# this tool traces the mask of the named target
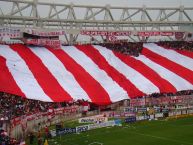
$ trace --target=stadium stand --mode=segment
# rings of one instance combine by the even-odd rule
[[[58,108],[76,105],[81,105],[80,101],[74,102],[67,102],[53,103],[49,103],[36,100],[31,100],[18,96],[6,93],[1,92],[0,95],[0,117],[3,118],[8,118],[9,120],[15,118],[13,117],[18,117],[27,114],[31,114],[39,112],[45,112],[50,108],[56,109]],[[12,104],[11,106],[8,104]]]
[[[5,93],[1,93],[1,108],[3,108],[9,110],[8,106],[8,102],[11,102],[15,106],[16,112],[14,111],[15,116],[20,115],[24,115],[20,113],[26,113],[36,111],[42,111],[46,110],[52,105],[54,105],[55,108],[58,104],[48,103],[41,103],[37,101],[35,101],[36,103],[32,100],[27,100],[24,98],[20,98],[16,96],[10,95]],[[121,53],[138,57],[141,52],[143,47],[143,43],[132,43],[125,42],[121,43],[108,43],[100,44],[112,50],[113,50],[117,51]],[[167,42],[163,41],[165,42],[158,42],[158,44],[167,48],[181,50],[188,50],[192,51],[191,46],[192,43],[188,42],[183,42],[185,41],[179,42]],[[190,95],[192,91],[183,91],[181,92],[177,92],[177,94],[182,93],[182,95],[184,95],[190,93]],[[60,106],[64,106],[67,104],[63,103],[60,104]],[[23,109],[27,111],[28,112],[24,112],[18,110],[22,110]],[[16,98],[18,98],[20,99],[16,101]],[[9,98],[8,100],[4,98]],[[3,102],[3,101],[7,101],[7,102]],[[161,95],[163,95],[162,93]],[[174,95],[176,95],[175,93]],[[35,105],[35,108],[34,106]],[[35,109],[37,110],[34,110]]]
[[[108,48],[112,50],[117,51],[121,53],[133,56],[134,56],[138,57],[141,52],[143,48],[143,42],[120,42],[116,43],[117,42],[113,43],[104,43],[100,44],[100,45]],[[190,51],[190,54],[193,50],[193,42],[183,41],[161,41],[156,43],[157,44],[164,47],[169,49],[180,50],[186,50]]]
[[[63,107],[63,108],[71,106],[80,106],[84,104],[85,100],[79,100],[68,102],[62,102],[56,103],[52,102],[48,103],[36,100],[28,99],[27,98],[3,92],[1,92],[0,95],[0,116],[1,120],[5,121],[9,121],[13,119],[18,117],[25,116],[28,114],[32,114],[41,113],[47,112],[50,108],[53,109],[57,109]],[[132,43],[134,42],[122,42],[120,43],[105,43],[99,44],[103,47],[105,47],[116,52],[118,52],[121,54],[128,55],[136,58],[142,54],[143,53],[143,49],[144,47],[142,42]],[[193,50],[192,43],[183,41],[177,42],[163,41],[165,42],[157,42],[158,45],[163,47],[167,49],[171,49],[176,51],[180,51],[181,53],[188,52],[191,54]],[[145,97],[145,98],[161,98],[165,97],[165,98],[173,96],[175,97],[178,96],[189,96],[193,95],[193,90],[183,90],[181,91],[174,92],[160,93],[152,93],[148,95],[144,96],[137,96],[137,98]],[[19,142],[15,140],[15,139],[8,136],[8,134],[10,134],[10,129],[6,130],[5,129],[5,128],[1,130],[0,143],[7,142],[4,144],[17,145]],[[77,45],[77,46],[80,50],[84,50],[86,52],[85,48],[91,46],[89,45]],[[97,111],[99,108],[95,106],[97,105],[90,103],[90,108],[93,108]],[[102,110],[114,111],[114,109],[106,109],[109,107],[107,106],[102,108],[104,109]],[[171,108],[177,104],[169,104],[172,106],[166,106]],[[153,99],[152,100],[152,102],[148,102],[148,105],[153,104]],[[85,116],[85,112],[84,111],[80,112]],[[18,138],[19,140],[24,138],[22,137],[23,138]],[[165,108],[165,105],[161,107]],[[113,115],[111,116],[114,116],[114,112]]]
[[[104,6],[99,6],[82,4],[42,2],[38,0],[25,1],[7,0],[0,0],[0,145],[45,145],[62,144],[77,145],[106,144],[106,133],[109,138],[110,144],[133,144],[140,139],[139,144],[175,144],[192,144],[192,138],[193,94],[193,34],[192,27],[193,21],[192,14],[193,8],[182,3],[178,6],[164,7],[150,7],[144,3],[142,7],[127,5],[114,6],[110,3]],[[100,141],[92,136],[97,136],[93,130],[87,134],[80,133],[97,128],[104,128],[98,134],[102,136]],[[175,121],[171,123],[166,121],[179,118],[187,117],[184,123]],[[78,143],[73,142],[75,133],[79,136]],[[160,120],[152,123],[153,129],[149,124],[153,120]],[[114,138],[118,138],[119,142],[115,142]],[[147,127],[148,133],[143,129]],[[135,126],[135,122],[141,123]],[[63,136],[68,134],[67,139]],[[113,132],[116,132],[114,137]]]

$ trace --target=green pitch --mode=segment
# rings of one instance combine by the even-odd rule
[[[189,117],[191,118],[185,118],[166,121],[165,120],[157,121],[151,121],[139,122],[132,124],[123,124],[123,126],[117,127],[119,126],[114,127],[104,128],[93,130],[86,132],[78,134],[64,135],[60,137],[56,137],[50,140],[49,141],[49,145],[193,145],[193,117]]]

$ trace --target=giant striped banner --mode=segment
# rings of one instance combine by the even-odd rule
[[[20,44],[8,45],[0,45],[0,91],[6,92],[32,99],[50,102],[57,102],[83,99],[98,104],[108,104],[126,99],[134,98],[154,93],[169,92],[174,92],[184,90],[193,90],[193,53],[185,51],[178,51],[166,49],[152,43],[145,44],[142,52],[139,57],[134,57],[115,52],[98,45],[93,45],[62,46],[61,49],[56,49],[41,47],[31,47]]]

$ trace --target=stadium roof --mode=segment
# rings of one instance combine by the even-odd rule
[[[0,26],[28,28],[51,29],[61,29],[66,30],[65,38],[67,42],[78,39],[84,42],[84,38],[89,39],[80,35],[79,34],[80,30],[99,30],[128,31],[132,30],[137,31],[152,31],[150,30],[161,31],[165,30],[172,31],[184,31],[184,27],[193,27],[193,1],[173,1],[175,0],[167,1],[166,0],[160,1],[155,1],[151,0],[147,1],[142,1],[138,0],[134,1],[118,1],[114,0],[109,3],[109,1],[97,1],[97,5],[90,1],[80,1],[76,0],[72,1],[65,1],[60,0],[56,1],[42,1],[16,0],[0,0]],[[129,36],[122,39],[129,39],[129,41],[139,41],[142,39],[139,37],[135,37]],[[169,37],[170,41],[174,38]]]

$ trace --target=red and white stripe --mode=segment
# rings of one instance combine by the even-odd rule
[[[37,47],[29,47],[20,44],[12,45],[0,45],[0,91],[2,91],[14,94],[28,98],[50,102],[55,102],[68,101],[82,99],[98,104],[107,104],[118,101],[154,93],[165,92],[174,92],[182,90],[193,90],[193,62],[192,53],[177,51],[163,48],[153,43],[148,44],[144,44],[144,48],[141,55],[138,57],[132,57],[118,53],[97,45],[62,46],[61,49],[56,50],[51,48]]]
[[[62,47],[62,50],[65,52],[74,60],[92,76],[104,89],[104,91],[106,91],[112,102],[117,102],[120,98],[122,99],[126,99],[127,95],[128,96],[125,90],[124,90],[110,77],[109,77],[105,71],[101,71],[101,69],[85,54],[81,51],[79,50],[75,47],[71,46],[66,46],[68,47]],[[91,83],[90,85],[92,85]]]
[[[148,58],[142,55],[136,58],[136,59],[140,60],[142,62],[152,69],[157,73],[163,78],[168,81],[175,87],[177,91],[189,89],[192,89],[193,86],[187,81],[173,72],[156,63],[152,61]]]
[[[40,99],[43,101],[52,101],[49,96],[46,95],[42,88],[39,84],[34,76],[28,67],[26,63],[17,52],[10,48],[9,46],[5,45],[1,45],[0,48],[0,55],[6,59],[6,65],[8,69],[16,83],[23,93],[27,97],[31,99],[37,99],[39,95],[40,97],[41,95]],[[8,84],[8,85],[0,83],[2,84],[0,85],[5,85],[10,88],[12,87],[11,85],[13,84]],[[7,78],[8,80],[10,79],[8,78]],[[1,69],[3,69],[2,67]]]
[[[109,64],[119,71],[121,74],[125,75],[127,79],[131,81],[137,88],[146,94],[150,94],[156,92],[160,92],[158,87],[156,86],[149,80],[145,77],[139,72],[125,63],[113,54],[113,52],[100,46],[95,46],[95,47],[106,60]]]
[[[147,49],[148,49],[155,53],[160,55],[161,56],[166,58],[178,64],[183,66],[184,67],[193,71],[193,59],[190,58],[180,54],[173,50],[162,49],[164,48],[162,47],[161,47],[153,43],[150,43],[142,45]]]
[[[151,60],[165,68],[169,70],[183,78],[192,84],[193,84],[193,72],[191,66],[192,64],[188,61],[193,59],[188,59],[188,56],[187,59],[181,58],[181,59],[178,57],[182,55],[178,53],[178,56],[175,51],[169,50],[165,51],[167,50],[155,44],[151,44],[151,43],[149,44],[144,44],[144,48],[142,52],[142,54]],[[155,46],[155,50],[153,49]],[[172,58],[172,54],[174,55]],[[166,52],[168,51],[168,53]]]
[[[73,96],[73,99],[78,100],[78,99],[82,99],[90,101],[90,99],[86,92],[81,88],[79,84],[75,79],[72,73],[69,72],[58,58],[51,52],[48,49],[44,48],[40,49],[36,47],[29,47],[32,52],[37,56],[40,58],[43,63],[53,75],[59,83],[63,89],[67,91],[70,96]]]

